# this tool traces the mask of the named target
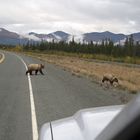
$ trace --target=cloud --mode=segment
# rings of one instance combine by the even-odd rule
[[[0,5],[0,26],[15,31],[20,32],[24,32],[26,33],[30,31],[44,32],[46,33],[58,30],[62,30],[74,34],[83,33],[81,32],[103,31],[108,30],[114,32],[121,32],[125,33],[138,32],[140,28],[140,10],[139,6],[140,4],[140,0],[97,0],[41,0],[15,0],[9,1],[11,0],[0,0],[1,4]]]

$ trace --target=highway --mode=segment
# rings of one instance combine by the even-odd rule
[[[123,104],[117,96],[113,96],[109,93],[110,91],[106,90],[85,77],[79,77],[72,75],[72,73],[65,71],[61,67],[46,63],[45,64],[45,69],[42,69],[45,75],[37,74],[39,75],[26,76],[25,74],[26,70],[25,66],[31,63],[41,63],[40,60],[26,56],[12,53],[8,52],[2,52],[5,56],[4,61],[0,65],[0,140],[37,140],[37,136],[42,125],[46,122],[52,121],[58,119],[71,116],[72,115],[79,110],[83,108],[88,108],[100,106],[110,105]],[[115,90],[115,94],[120,91]]]

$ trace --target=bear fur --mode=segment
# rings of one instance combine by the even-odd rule
[[[103,82],[104,84],[105,81],[109,81],[112,86],[114,82],[117,82],[118,84],[118,80],[114,75],[110,74],[107,74],[103,75],[102,83]]]
[[[26,67],[28,67],[28,70],[26,72],[26,76],[29,72],[31,76],[32,75],[32,71],[35,71],[35,75],[37,75],[38,71],[43,75],[45,74],[42,72],[42,70],[44,67],[44,65],[42,64],[30,64]]]

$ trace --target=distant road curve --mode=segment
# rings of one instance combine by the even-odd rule
[[[5,57],[5,56],[1,51],[0,54],[0,63],[2,63],[4,61]]]

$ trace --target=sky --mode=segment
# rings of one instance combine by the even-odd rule
[[[14,31],[18,33],[26,33],[31,32],[44,33],[48,33],[60,30],[68,33],[75,34],[80,34],[90,32],[97,32],[110,31],[116,33],[123,33],[128,34],[136,32],[140,32],[140,0],[0,0],[0,27],[5,28],[11,31]]]

